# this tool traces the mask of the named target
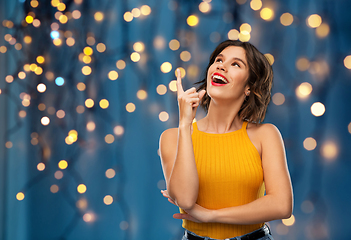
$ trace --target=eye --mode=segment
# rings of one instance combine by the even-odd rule
[[[231,66],[236,66],[240,68],[240,65],[236,62],[235,62],[231,64],[233,65]]]
[[[221,58],[217,58],[215,62],[222,62],[222,59]]]

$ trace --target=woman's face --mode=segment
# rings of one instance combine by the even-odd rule
[[[222,51],[216,58],[213,64],[209,68],[207,75],[207,93],[211,98],[211,100],[228,100],[232,101],[239,100],[244,100],[246,95],[244,94],[250,89],[247,85],[247,80],[249,76],[249,69],[246,57],[246,52],[242,47],[234,46],[229,46]]]

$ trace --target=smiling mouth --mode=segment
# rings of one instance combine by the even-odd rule
[[[212,75],[211,80],[212,85],[219,86],[224,85],[228,83],[228,80],[223,76],[216,73]]]

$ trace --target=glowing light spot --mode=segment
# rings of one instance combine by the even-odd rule
[[[140,17],[141,13],[140,9],[136,8],[133,8],[131,12],[132,12],[133,16],[133,17],[137,18]]]
[[[250,25],[247,23],[243,23],[240,27],[240,32],[247,31],[249,33],[250,33],[252,29]]]
[[[138,90],[137,95],[138,99],[143,100],[145,100],[147,97],[147,92],[146,91],[141,89],[142,90]]]
[[[131,113],[132,112],[134,112],[136,108],[134,104],[132,103],[128,103],[126,106],[126,110]]]
[[[263,55],[268,59],[268,60],[271,66],[272,64],[273,66],[274,60],[274,56],[272,55],[273,54],[267,53]]]
[[[72,13],[72,17],[75,19],[79,19],[81,16],[81,12],[78,10],[74,10]]]
[[[91,132],[95,130],[96,126],[96,125],[93,121],[89,121],[86,126],[87,130]]]
[[[153,42],[154,47],[159,50],[164,49],[166,42],[165,44],[165,40],[162,36],[159,36],[155,37],[155,38]]]
[[[79,184],[77,188],[77,191],[81,194],[85,193],[87,189],[87,187],[83,184]]]
[[[175,73],[175,77],[177,77],[177,69],[179,69],[180,70],[181,78],[184,78],[186,74],[186,72],[184,68],[180,67],[176,69],[174,73]]]
[[[93,49],[90,47],[88,46],[83,49],[84,54],[89,56],[93,54]]]
[[[124,17],[123,15],[125,21],[127,22],[131,22],[132,21],[134,16],[133,15],[131,12],[128,11],[124,13]]]
[[[120,136],[123,135],[124,131],[124,128],[122,126],[118,125],[114,127],[114,133],[116,136]]]
[[[62,44],[62,40],[58,38],[53,40],[53,44],[56,46],[61,46]]]
[[[111,134],[107,134],[105,137],[105,142],[109,144],[113,143],[115,139],[113,135]]]
[[[7,51],[7,47],[5,46],[0,46],[0,52],[2,53],[6,53]]]
[[[137,42],[133,44],[133,47],[134,51],[139,52],[143,52],[145,48],[145,45],[141,42]]]
[[[86,222],[93,222],[95,219],[95,215],[91,213],[87,213],[83,215],[83,220]]]
[[[110,71],[108,74],[108,78],[111,80],[116,80],[118,78],[118,74],[117,71]]]
[[[211,5],[209,3],[205,2],[201,2],[199,5],[199,9],[202,13],[206,13],[210,11],[211,9]]]
[[[50,119],[46,116],[45,116],[41,118],[41,124],[45,126],[46,126],[50,123]]]
[[[110,168],[111,169],[106,170],[105,175],[107,178],[112,179],[114,176],[115,178],[116,173],[115,170]]]
[[[262,5],[262,1],[260,0],[252,0],[250,3],[250,7],[254,10],[256,11],[260,9],[261,9]]]
[[[306,138],[303,142],[303,145],[306,150],[311,151],[315,149],[317,145],[317,143],[315,139],[311,137]]]
[[[38,56],[36,59],[36,61],[40,64],[44,63],[45,62],[45,58],[42,56]]]
[[[88,36],[86,40],[87,44],[91,46],[95,44],[95,38],[92,36]]]
[[[180,57],[182,61],[186,62],[190,60],[191,59],[191,55],[190,52],[186,51],[182,51],[184,52],[181,52]]]
[[[38,66],[35,70],[34,73],[37,75],[41,75],[43,73],[43,69],[42,68]]]
[[[101,22],[104,18],[104,14],[101,12],[97,12],[94,14],[94,18],[97,22]]]
[[[307,98],[311,93],[313,89],[311,84],[307,82],[304,82],[302,83],[297,87],[295,92],[298,98],[303,99]]]
[[[46,91],[46,85],[42,83],[41,83],[37,85],[37,88],[38,92],[42,93]]]
[[[239,31],[235,29],[231,29],[228,33],[228,38],[231,40],[238,40],[239,38]]]
[[[54,79],[54,74],[52,72],[48,71],[49,72],[46,72],[45,76],[49,81],[53,81]]]
[[[274,16],[274,13],[272,9],[268,8],[263,8],[260,12],[260,14],[261,18],[267,21],[269,21],[273,20]]]
[[[282,105],[285,101],[285,96],[281,93],[275,93],[272,98],[272,100],[274,104],[280,106],[278,105]]]
[[[29,24],[31,24],[33,22],[34,18],[32,16],[28,15],[27,17],[26,15],[25,21]]]
[[[59,180],[60,179],[64,178],[63,177],[63,172],[59,170],[55,172],[54,177]]]
[[[305,71],[309,69],[310,65],[310,64],[309,60],[303,57],[301,58],[299,58],[296,63],[296,68],[300,71]]]
[[[45,170],[45,164],[41,162],[42,163],[38,163],[37,166],[38,171],[42,171]]]
[[[61,119],[65,117],[65,111],[63,110],[59,110],[56,112],[56,116]]]
[[[156,91],[159,95],[162,95],[166,94],[167,91],[167,87],[165,85],[161,84],[157,86]]]
[[[140,59],[141,58],[139,53],[135,52],[133,52],[130,56],[131,60],[134,62],[138,62]]]
[[[351,55],[349,55],[345,57],[344,60],[344,66],[349,69],[351,69]]]
[[[77,89],[80,91],[84,91],[86,89],[86,85],[82,82],[79,82],[77,85]]]
[[[23,192],[19,192],[16,194],[16,198],[18,201],[22,201],[25,197],[24,193]]]
[[[79,209],[84,210],[87,208],[88,204],[87,200],[83,198],[81,199],[79,199],[76,203],[76,205]]]
[[[328,24],[324,23],[322,23],[318,28],[317,26],[316,33],[317,37],[321,38],[325,38],[329,33],[330,32],[330,28]]]
[[[249,32],[245,31],[241,32],[239,34],[239,40],[243,42],[248,42],[250,40],[251,36]]]
[[[85,75],[90,75],[92,71],[91,67],[87,66],[84,66],[82,69],[82,73]]]
[[[194,26],[198,25],[199,21],[198,17],[194,15],[190,15],[187,19],[187,23],[188,25],[193,27]]]
[[[99,104],[102,109],[107,109],[109,106],[109,101],[105,99],[101,99],[103,100],[100,100]]]
[[[116,67],[121,70],[123,70],[126,66],[126,65],[125,61],[121,60],[118,60],[116,63]]]
[[[7,141],[5,144],[5,147],[9,149],[13,147],[13,143],[11,141]]]
[[[19,110],[19,117],[24,118],[26,117],[26,111],[25,110],[21,110],[20,112]]]
[[[61,77],[57,77],[55,80],[55,84],[58,86],[62,86],[65,82],[65,80]]]
[[[40,103],[38,106],[38,108],[40,111],[44,111],[46,109],[46,105],[44,103]]]
[[[319,117],[317,116],[322,116],[325,112],[325,107],[322,103],[318,102],[316,102],[312,104],[311,108],[311,112],[314,116]]]
[[[75,39],[71,37],[70,37],[66,39],[66,44],[71,47],[72,46],[75,44]]]
[[[288,26],[292,24],[294,19],[292,14],[288,13],[285,13],[281,15],[280,20],[281,24],[285,26]]]
[[[169,89],[174,92],[178,91],[177,90],[177,81],[176,80],[172,80],[169,84]]]
[[[169,117],[169,114],[167,112],[163,111],[161,112],[160,112],[159,116],[159,120],[163,122],[164,122],[168,121]]]
[[[34,8],[38,7],[39,3],[38,1],[34,0],[32,0],[30,3],[30,5]]]
[[[317,14],[313,14],[309,16],[306,21],[307,26],[311,27],[312,28],[316,28],[320,26],[322,22],[322,18]]]
[[[12,75],[8,75],[5,77],[5,81],[8,83],[12,83],[14,81],[14,77]]]
[[[67,168],[68,166],[68,164],[66,160],[61,160],[60,162],[59,160],[58,167],[63,170]]]
[[[59,187],[55,184],[50,187],[50,191],[53,193],[57,193],[59,191]]]
[[[144,5],[139,9],[141,10],[141,14],[146,16],[150,14],[151,13],[151,9],[148,5]]]
[[[92,108],[94,106],[94,102],[93,99],[89,98],[87,100],[86,98],[85,105],[87,108]]]
[[[52,39],[56,39],[60,37],[60,35],[58,31],[51,31],[50,35]]]
[[[351,121],[348,126],[348,131],[351,135]]]
[[[85,110],[84,106],[80,105],[79,104],[76,108],[77,113],[81,113],[80,114],[84,112]]]
[[[22,71],[18,73],[18,77],[21,79],[25,79],[26,77],[26,73]]]
[[[338,148],[336,144],[334,142],[328,141],[329,142],[325,142],[321,147],[321,152],[322,156],[326,158],[328,160],[333,160],[337,157],[338,153]]]
[[[294,225],[295,221],[295,219],[294,215],[291,215],[290,218],[286,219],[282,219],[282,223],[287,226],[291,226]]]
[[[105,51],[106,51],[106,45],[103,43],[98,43],[96,47],[97,51],[101,53]]]
[[[58,10],[62,12],[63,11],[66,9],[66,5],[63,3],[59,3],[57,7]]]
[[[113,202],[113,197],[109,195],[106,195],[103,200],[103,202],[107,205],[111,205]]]
[[[170,41],[169,44],[169,48],[174,51],[178,50],[180,48],[180,44],[178,40],[174,39]]]
[[[68,19],[67,16],[62,14],[59,18],[60,23],[64,24],[67,23]]]
[[[84,55],[82,59],[82,61],[86,64],[87,64],[91,63],[92,60],[90,56]]]
[[[171,71],[172,70],[172,66],[171,63],[167,62],[164,62],[161,66],[160,68],[163,73],[167,73]]]
[[[16,51],[17,50],[21,50],[22,48],[22,44],[20,43],[16,43],[15,46]]]

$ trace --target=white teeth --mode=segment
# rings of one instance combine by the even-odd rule
[[[218,75],[213,75],[213,79],[214,78],[218,79],[226,83],[228,83],[228,81],[224,78]]]

